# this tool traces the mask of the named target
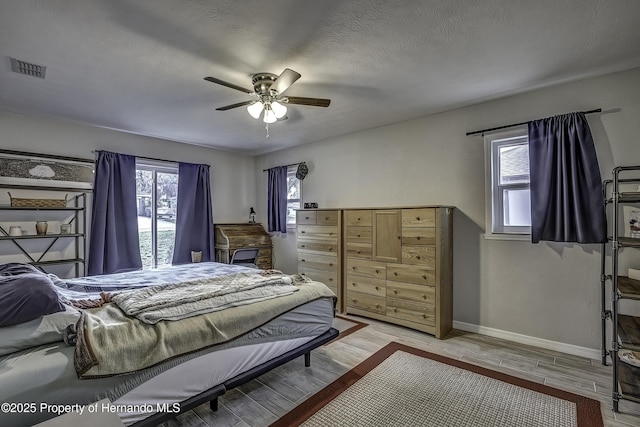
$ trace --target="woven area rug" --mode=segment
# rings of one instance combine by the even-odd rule
[[[603,427],[599,402],[585,397],[410,347],[395,342],[388,345],[275,422],[271,427],[306,426],[310,427],[345,426],[355,427],[388,426],[453,426],[582,427]]]

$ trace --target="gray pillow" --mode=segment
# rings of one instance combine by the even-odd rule
[[[0,327],[0,356],[22,350],[28,348],[63,340],[63,331],[68,325],[77,323],[78,319],[80,318],[81,312],[73,307],[65,306],[66,310],[52,314],[46,315],[33,320],[12,326]]]
[[[55,313],[65,310],[64,305],[60,302],[58,294],[52,281],[44,273],[26,273],[11,275],[5,275],[6,271],[0,270],[0,321],[0,326],[10,326],[36,319],[44,315]]]

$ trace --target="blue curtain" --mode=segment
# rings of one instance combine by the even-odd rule
[[[202,251],[202,262],[215,261],[213,214],[211,201],[210,170],[209,165],[201,164],[179,163],[179,174],[176,215],[176,228],[175,243],[172,264],[183,264],[191,262],[191,251]]]
[[[287,174],[288,166],[281,166],[268,169],[268,231],[278,231],[283,233],[287,233]]]
[[[142,265],[140,253],[136,204],[136,158],[132,156],[104,151],[99,151],[96,165],[92,209],[90,240],[88,260],[88,275],[97,275],[141,269]]]
[[[584,113],[571,113],[530,122],[528,126],[530,167],[532,242],[537,244],[540,240],[561,242],[598,243],[606,241],[606,221],[601,176],[591,132]]]

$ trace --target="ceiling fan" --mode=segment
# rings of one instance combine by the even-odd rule
[[[292,104],[321,107],[327,107],[331,104],[329,99],[303,97],[283,96],[283,94],[291,85],[301,77],[302,75],[288,68],[278,76],[271,73],[257,73],[252,76],[253,91],[234,84],[212,77],[204,77],[205,80],[247,93],[254,98],[250,100],[217,108],[216,111],[225,111],[242,106],[246,106],[250,115],[256,119],[262,118],[265,123],[273,123],[280,119],[284,119],[287,111],[286,104]]]

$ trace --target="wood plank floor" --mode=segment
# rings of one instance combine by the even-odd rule
[[[182,427],[193,426],[226,427],[267,426],[284,414],[390,342],[394,341],[544,384],[595,399],[600,401],[605,427],[640,426],[640,405],[626,401],[620,401],[620,413],[613,413],[611,401],[611,366],[601,366],[600,361],[588,359],[481,335],[454,330],[445,340],[438,340],[429,335],[406,328],[355,316],[344,316],[370,325],[312,352],[311,367],[305,369],[302,357],[283,365],[242,386],[228,392],[219,398],[219,411],[212,412],[207,403],[161,425],[165,427]],[[335,326],[340,330],[350,325],[336,318]]]

